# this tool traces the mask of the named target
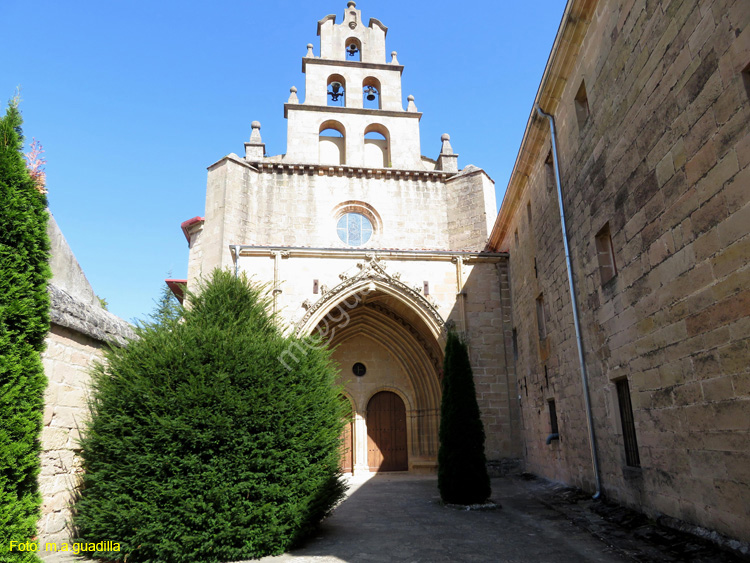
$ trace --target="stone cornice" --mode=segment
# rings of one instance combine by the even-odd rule
[[[285,103],[284,106],[284,117],[288,119],[288,111],[291,110],[327,113],[334,115],[339,114],[355,114],[373,116],[399,117],[414,118],[421,120],[422,112],[415,112],[386,110],[363,108],[358,108],[296,104]]]
[[[234,163],[259,173],[267,173],[330,176],[384,179],[433,181],[434,182],[444,182],[453,177],[461,174],[461,171],[453,172],[438,170],[423,170],[388,168],[379,168],[359,166],[339,165],[331,165],[315,163],[301,163],[287,162],[268,159],[261,161],[253,161],[249,162],[232,153],[223,157],[206,168],[210,171],[227,162]],[[482,171],[480,168],[466,175]]]
[[[480,168],[475,168],[474,170],[466,171],[466,167],[462,170],[460,170],[456,173],[453,173],[453,175],[445,181],[448,182],[462,178],[469,177],[482,174],[491,182],[495,185],[494,181],[485,170]]]
[[[377,70],[396,71],[400,74],[404,71],[404,66],[399,64],[377,63],[371,63],[356,61],[338,60],[304,57],[302,60],[302,72],[305,73],[307,64],[315,64],[327,66],[337,66],[355,68],[361,68]]]
[[[549,137],[548,126],[537,117],[535,108],[538,104],[544,112],[554,115],[561,100],[563,91],[575,66],[576,60],[590,23],[593,18],[599,0],[570,0],[567,5],[535,98],[520,147],[502,204],[488,242],[488,249],[498,250],[509,231],[510,221],[519,208],[528,179],[537,160],[536,156],[544,147]]]
[[[503,253],[476,251],[386,249],[366,248],[323,248],[276,246],[230,245],[230,250],[235,257],[235,249],[239,249],[240,257],[272,256],[274,252],[285,252],[287,257],[311,258],[355,259],[368,261],[386,259],[400,261],[453,261],[458,257],[462,257],[464,263],[496,263],[506,259],[509,254]]]
[[[391,179],[420,180],[438,182],[444,182],[457,173],[437,170],[417,170],[386,168],[380,168],[338,165],[312,164],[284,162],[272,162],[252,162],[252,168],[262,173],[267,173],[330,176],[384,179]]]
[[[230,161],[245,167],[253,170],[257,172],[258,170],[254,165],[248,162],[244,159],[233,153],[229,153],[231,154],[225,156],[208,166],[207,169],[209,171],[228,161]]]

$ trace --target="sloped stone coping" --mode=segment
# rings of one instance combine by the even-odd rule
[[[51,323],[68,328],[86,335],[96,340],[119,346],[126,346],[128,341],[137,338],[132,325],[113,314],[105,310],[80,301],[62,289],[51,283],[47,286],[51,301],[50,314]]]

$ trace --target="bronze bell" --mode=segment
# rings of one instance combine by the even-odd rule
[[[340,97],[344,95],[343,86],[340,82],[332,82],[330,85],[331,89],[328,93],[331,97],[333,101],[337,101]]]
[[[368,87],[365,87],[366,99],[369,101],[374,101],[376,98],[377,91],[374,87],[370,86],[366,86]]]

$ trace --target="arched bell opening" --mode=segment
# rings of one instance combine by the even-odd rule
[[[371,167],[391,167],[390,152],[390,134],[388,130],[385,126],[378,124],[372,124],[367,126],[364,133],[364,147],[365,165]]]
[[[328,77],[326,85],[327,85],[327,105],[334,107],[346,107],[346,81],[344,77],[339,74],[333,74]]]
[[[333,357],[340,367],[339,382],[356,407],[354,431],[354,471],[401,471],[435,472],[437,465],[440,396],[440,366],[443,362],[441,345],[412,306],[383,292],[374,291],[350,308],[342,301],[331,307],[329,320],[323,319],[312,332],[328,336],[328,344],[334,349]],[[395,393],[403,403],[403,417],[395,397],[381,398],[374,403],[370,402],[375,395],[385,391]],[[330,318],[338,320],[335,325]]]
[[[370,109],[382,109],[381,98],[381,84],[379,80],[373,77],[366,77],[363,82],[363,108]]]
[[[328,120],[321,124],[319,130],[319,163],[330,165],[343,165],[346,161],[346,135],[344,126],[340,122],[333,120]]]
[[[352,61],[361,62],[362,58],[362,54],[361,52],[362,48],[361,41],[355,37],[351,37],[346,40],[345,45],[345,60]]]

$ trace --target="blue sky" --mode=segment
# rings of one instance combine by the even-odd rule
[[[286,124],[282,109],[293,84],[304,94],[301,59],[312,42],[318,55],[317,21],[330,13],[340,22],[347,3],[342,0],[274,2],[207,0],[68,0],[1,0],[0,5],[4,47],[0,52],[0,100],[7,102],[20,84],[26,141],[36,138],[44,145],[51,210],[97,294],[109,302],[109,310],[125,319],[144,318],[151,312],[166,277],[186,278],[188,249],[179,223],[204,212],[206,167],[230,152],[242,154],[254,120],[260,121],[268,155],[286,151]],[[404,67],[403,96],[414,95],[421,119],[422,153],[435,159],[440,149],[440,134],[449,133],[461,167],[471,164],[484,168],[495,181],[500,204],[565,5],[565,0],[537,0],[533,3],[477,0],[471,3],[415,0],[410,1],[358,1],[365,23],[373,16],[388,26],[387,51],[396,50]]]

